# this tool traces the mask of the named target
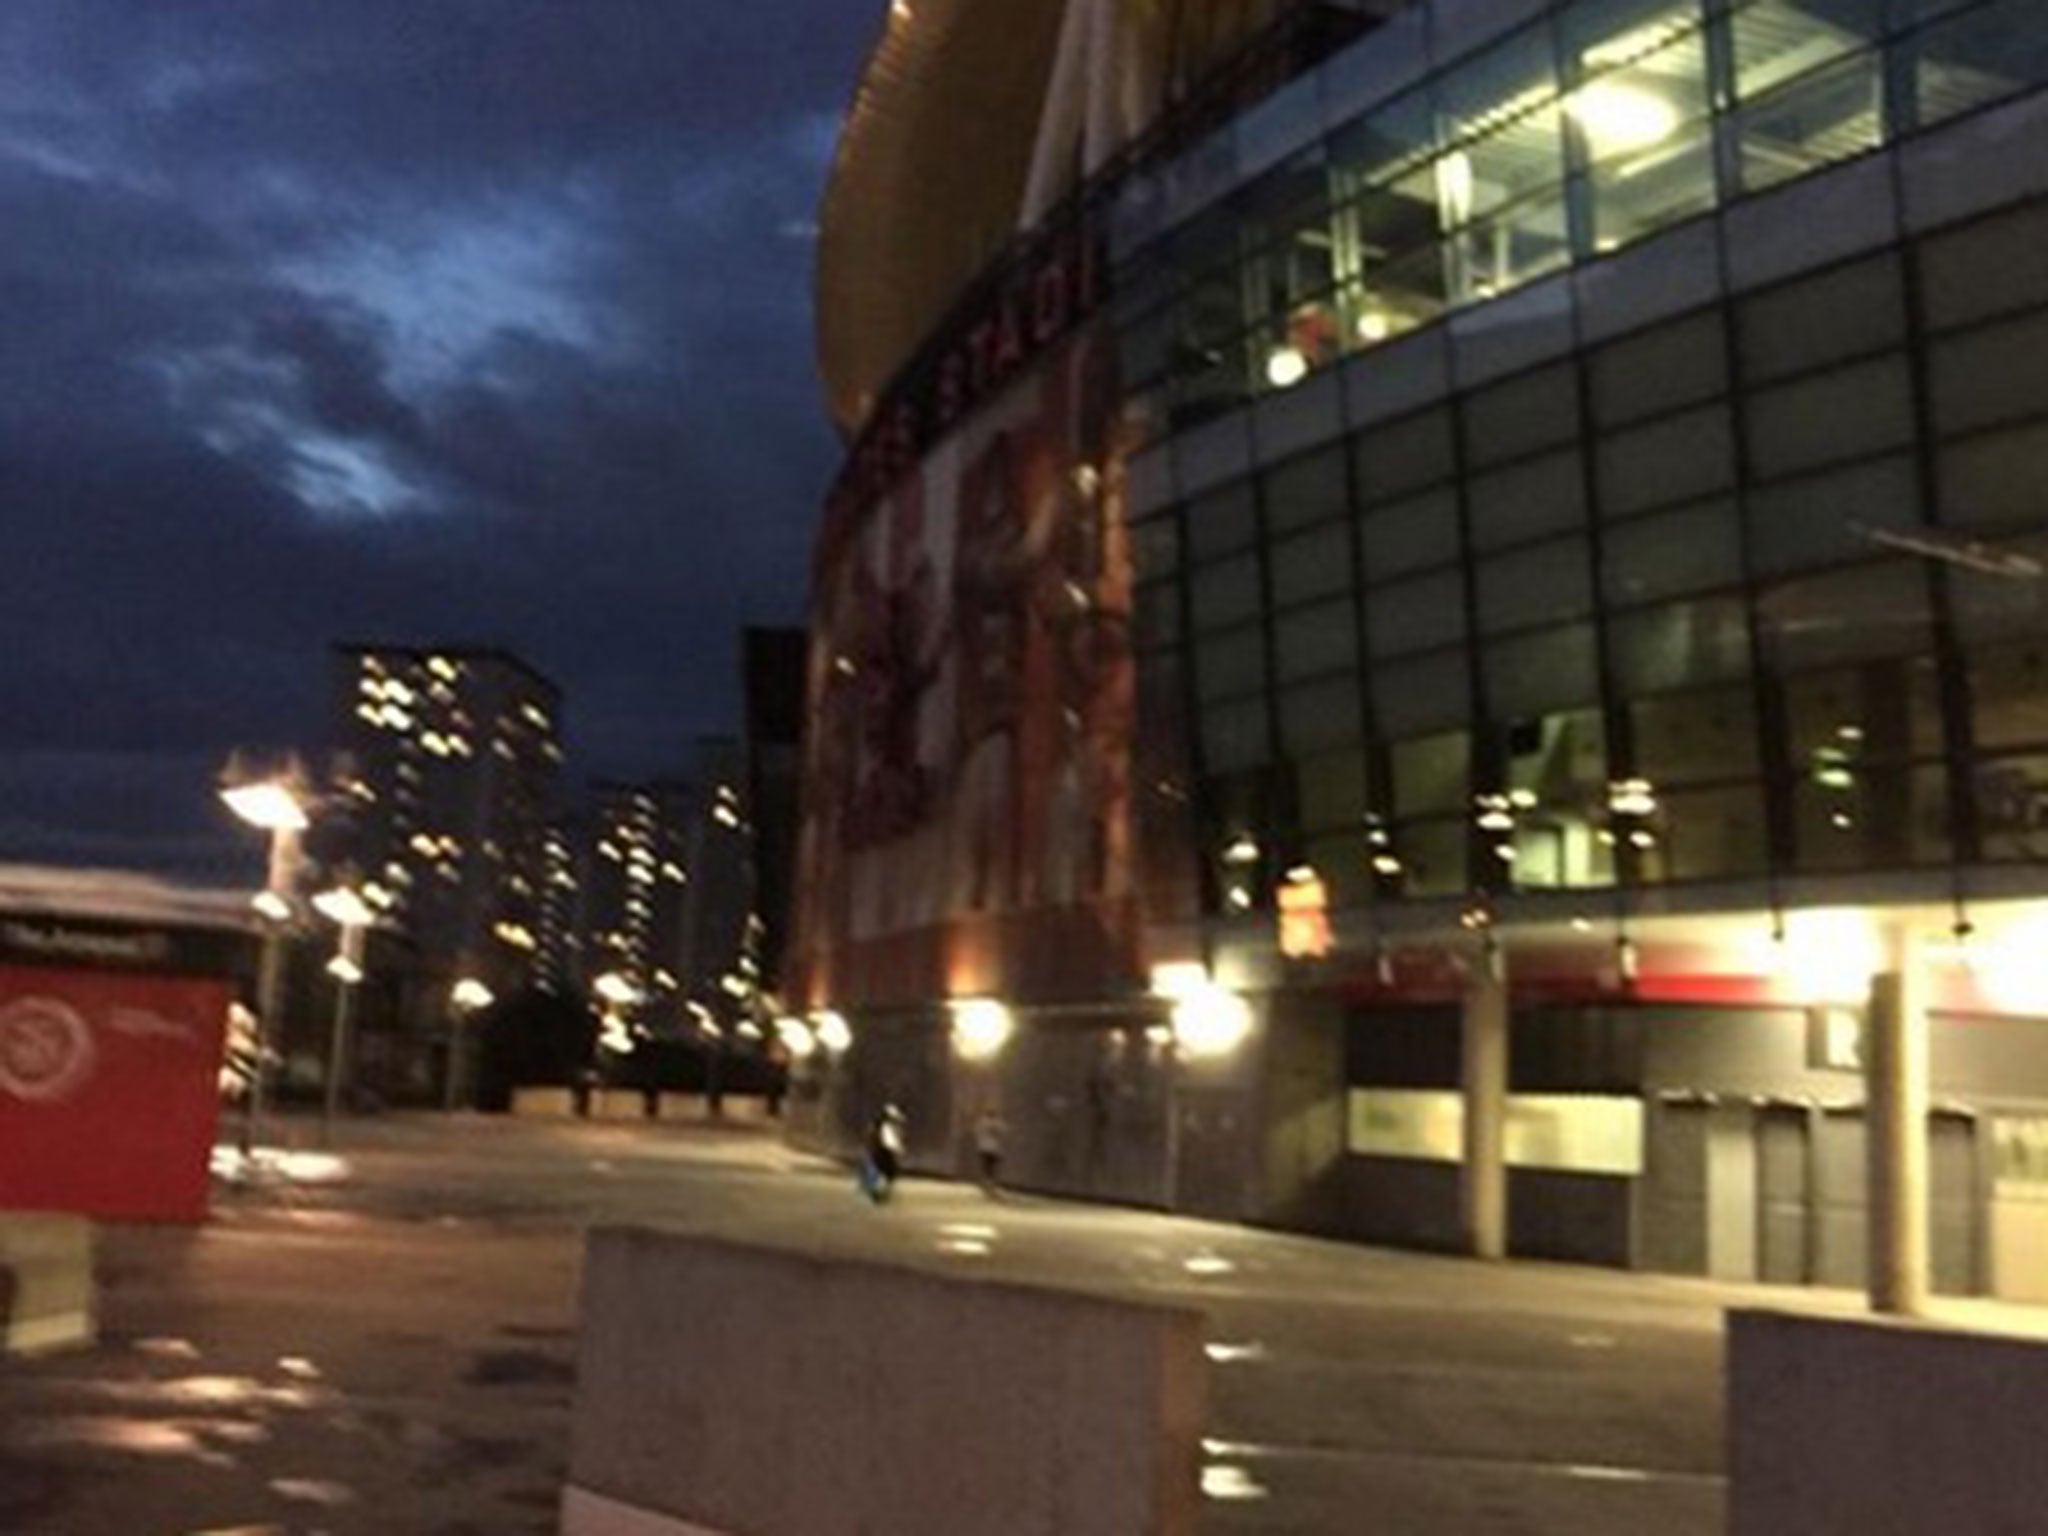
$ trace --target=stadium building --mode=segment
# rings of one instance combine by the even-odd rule
[[[2035,0],[1383,0],[895,0],[848,116],[823,214],[818,279],[822,373],[850,449],[816,544],[789,1042],[804,1057],[796,1124],[815,1143],[844,1146],[885,1099],[907,1107],[920,1160],[952,1169],[983,1103],[1002,1105],[1021,1184],[1347,1237],[1781,1282],[1872,1286],[1881,1304],[1910,1308],[1928,1289],[2039,1298],[2048,1275],[2048,705],[2048,15]]]

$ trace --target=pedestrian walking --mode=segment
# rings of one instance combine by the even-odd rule
[[[998,1193],[1007,1132],[1007,1126],[997,1106],[991,1102],[984,1104],[974,1123],[973,1137],[979,1168],[981,1189],[993,1198]]]
[[[873,1204],[880,1205],[890,1198],[900,1173],[906,1142],[905,1128],[908,1118],[896,1104],[886,1104],[870,1125],[865,1144],[861,1175],[861,1187]]]

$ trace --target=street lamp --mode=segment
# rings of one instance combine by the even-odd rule
[[[377,915],[360,892],[346,885],[317,894],[311,903],[320,915],[337,924],[340,932],[337,950],[326,969],[337,981],[336,1005],[331,1027],[322,1122],[322,1145],[329,1145],[340,1100],[341,1082],[347,1057],[358,986],[364,978],[364,957],[367,934]]]
[[[252,903],[266,922],[258,979],[251,1074],[238,1138],[244,1162],[252,1156],[263,1106],[269,1030],[281,1009],[290,928],[296,914],[296,889],[303,858],[301,836],[310,824],[310,796],[297,761],[289,762],[282,772],[266,777],[248,777],[232,759],[220,787],[220,799],[240,820],[269,834],[270,842],[266,885]]]
[[[460,1064],[463,1054],[464,1027],[469,1016],[493,1005],[496,996],[485,983],[475,977],[463,977],[456,982],[450,993],[453,1027],[450,1038],[445,1087],[445,1109],[450,1112],[456,1109],[459,1097],[458,1086]]]

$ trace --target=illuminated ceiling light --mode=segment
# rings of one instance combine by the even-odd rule
[[[616,1007],[626,1007],[639,1003],[642,999],[642,992],[627,977],[617,972],[607,972],[594,979],[593,988],[601,1000]]]
[[[363,968],[356,961],[346,955],[336,955],[327,963],[326,970],[328,974],[344,984],[351,985],[359,984],[364,978]]]
[[[1309,371],[1308,357],[1297,347],[1285,345],[1270,351],[1266,361],[1265,374],[1270,385],[1277,389],[1290,388],[1306,377]]]
[[[1508,797],[1510,805],[1517,809],[1526,810],[1535,808],[1538,803],[1538,797],[1534,791],[1522,787],[1511,791]]]
[[[1358,318],[1357,331],[1360,338],[1369,343],[1377,343],[1386,340],[1392,332],[1392,321],[1390,315],[1383,310],[1375,308],[1364,311]]]
[[[778,1038],[793,1060],[803,1061],[811,1057],[818,1047],[819,1041],[812,1029],[801,1020],[793,1017],[786,1017],[777,1021],[776,1028]]]
[[[1241,834],[1223,848],[1221,859],[1227,865],[1242,867],[1255,863],[1259,856],[1259,846],[1250,836]]]
[[[1653,815],[1659,809],[1653,784],[1646,778],[1633,778],[1612,782],[1609,789],[1609,809],[1614,815],[1639,817]]]
[[[950,1003],[954,1044],[961,1056],[969,1060],[991,1060],[1000,1053],[1015,1031],[1014,1015],[1006,1005],[994,999],[960,999]]]
[[[1389,878],[1399,876],[1403,871],[1402,861],[1397,857],[1389,853],[1382,853],[1375,856],[1371,864],[1377,874]]]
[[[1580,125],[1595,157],[1649,149],[1669,138],[1678,129],[1679,113],[1668,99],[1641,87],[1603,80],[1584,87],[1567,98],[1566,109]]]

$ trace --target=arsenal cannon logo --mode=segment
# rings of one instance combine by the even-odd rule
[[[32,997],[18,1000],[0,1009],[0,1093],[31,1102],[55,1102],[70,1096],[92,1073],[96,1048],[89,1024],[75,1009],[53,999]]]

